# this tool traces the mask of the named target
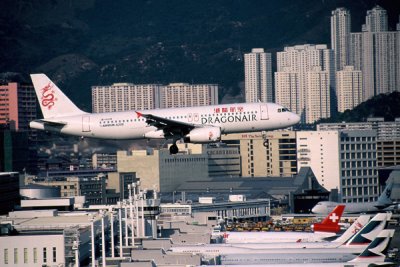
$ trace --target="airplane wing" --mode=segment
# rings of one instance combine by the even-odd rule
[[[182,136],[186,135],[187,134],[193,129],[197,127],[200,127],[200,125],[197,125],[178,121],[164,118],[150,114],[145,114],[135,111],[139,119],[139,117],[143,117],[145,118],[148,125],[156,127],[158,130],[162,130],[163,131],[165,136],[167,137],[171,137],[175,135]]]

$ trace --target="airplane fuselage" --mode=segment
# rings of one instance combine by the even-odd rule
[[[274,253],[265,253],[249,254],[245,253],[221,255],[220,260],[222,265],[245,265],[274,264],[294,264],[319,263],[321,267],[325,263],[333,263],[346,262],[354,259],[356,255],[348,252],[342,251],[335,251],[337,252],[329,251],[333,249],[326,250],[322,249],[321,252],[310,252],[310,253],[297,250],[274,251]]]
[[[271,103],[243,103],[239,104],[231,104],[201,107],[179,108],[147,110],[138,111],[141,113],[147,113],[167,119],[190,124],[216,127],[220,127],[222,135],[223,134],[270,130],[288,127],[297,123],[298,119],[297,115],[286,111],[281,106]],[[38,121],[31,122],[30,126],[36,129],[52,131],[70,135],[95,138],[116,139],[137,139],[150,138],[160,139],[164,138],[162,131],[157,131],[157,128],[148,124],[145,118],[138,115],[137,111],[84,114],[57,118],[58,122],[66,122],[63,126],[45,124]],[[51,118],[46,119],[51,121]]]
[[[376,202],[358,203],[345,203],[346,207],[344,213],[349,214],[371,213],[375,213],[384,210],[386,206],[384,206],[380,203],[375,201]],[[312,209],[312,213],[319,214],[327,214],[337,205],[341,203],[324,201],[319,203]],[[382,208],[378,208],[378,207],[382,206]]]
[[[295,259],[300,254],[309,259],[316,258],[321,259],[321,255],[329,256],[330,260],[321,262],[335,262],[341,260],[350,260],[363,251],[368,245],[361,246],[337,248],[339,247],[299,248],[273,248],[272,244],[239,244],[223,245],[210,244],[208,245],[180,246],[172,247],[168,250],[172,253],[177,253],[198,254],[207,258],[210,257],[220,256],[231,260],[222,264],[242,264],[244,263],[233,263],[237,260],[240,261],[242,257],[238,257],[238,255],[247,255],[247,260],[256,259],[270,259],[266,263],[276,260],[274,263],[287,263],[292,262],[288,259]],[[339,255],[346,257],[344,258],[335,258]],[[262,263],[262,261],[257,263],[258,264]]]
[[[306,232],[229,232],[225,240],[226,243],[234,244],[241,243],[271,243],[294,242],[300,240],[303,242],[324,242],[324,238],[327,238],[335,236],[335,233],[323,232],[314,233]]]

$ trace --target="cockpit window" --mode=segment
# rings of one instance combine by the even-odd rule
[[[279,108],[278,111],[278,113],[283,112],[288,112],[290,111],[286,108]]]

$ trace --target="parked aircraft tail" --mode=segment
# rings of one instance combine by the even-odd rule
[[[45,120],[53,118],[69,116],[82,114],[86,114],[81,110],[66,96],[64,94],[45,74],[30,74],[42,112]]]
[[[394,183],[393,178],[389,177],[389,178],[386,183],[386,186],[384,190],[380,196],[379,197],[377,201],[379,205],[383,205],[384,206],[392,204],[394,202],[391,200],[391,196],[393,185]]]
[[[377,237],[380,232],[386,228],[388,220],[390,219],[392,214],[390,213],[378,213],[378,214],[374,216],[371,220],[346,243],[346,246],[360,245],[364,245],[369,244]]]
[[[371,216],[369,215],[360,215],[346,231],[339,237],[332,241],[340,244],[343,244],[350,240],[351,237],[353,236],[365,226],[368,222]]]
[[[339,222],[345,208],[345,205],[337,205],[328,215],[321,223],[317,223],[313,224],[313,228],[314,232],[332,232],[337,233],[341,231],[340,227]]]
[[[388,249],[395,230],[393,229],[387,230],[389,229],[385,229],[380,232],[377,236],[367,247],[361,254],[354,259],[348,262],[369,262],[373,263],[384,262],[386,253]]]

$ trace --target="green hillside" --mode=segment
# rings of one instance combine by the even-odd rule
[[[336,122],[362,122],[367,120],[367,118],[376,117],[383,117],[387,121],[394,121],[395,118],[400,118],[400,92],[395,92],[388,94],[382,94],[372,98],[362,103],[356,107],[352,110],[348,110],[342,113],[338,113],[338,114],[329,119],[320,120],[319,123]]]

